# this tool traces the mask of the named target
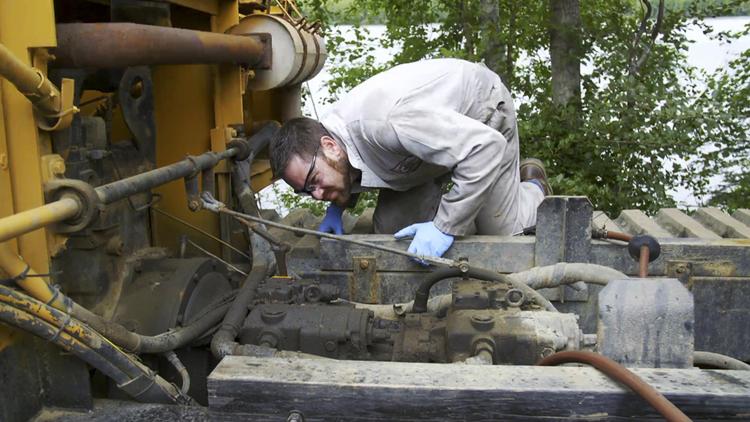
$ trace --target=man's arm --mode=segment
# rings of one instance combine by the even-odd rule
[[[401,144],[406,150],[424,161],[452,169],[452,178],[453,186],[450,191],[443,195],[438,211],[433,223],[440,232],[452,236],[465,234],[477,215],[501,169],[501,165],[507,145],[505,137],[498,131],[480,122],[452,110],[444,109],[419,110],[400,106],[392,115],[390,120]]]

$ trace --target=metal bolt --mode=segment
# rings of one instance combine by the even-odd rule
[[[554,350],[550,348],[547,347],[542,350],[541,355],[542,358],[545,358],[554,354]]]
[[[199,201],[195,200],[190,200],[188,204],[188,208],[192,211],[197,211],[201,209],[201,205]]]
[[[361,259],[359,262],[360,269],[363,270],[367,270],[369,267],[369,261],[365,259]]]
[[[324,346],[326,351],[330,352],[334,352],[336,350],[337,346],[335,342],[331,340],[328,341],[324,343],[326,344]]]
[[[486,315],[475,315],[470,318],[474,321],[482,323],[490,322],[493,320],[492,316]]]
[[[50,163],[49,169],[51,174],[55,176],[60,176],[64,175],[65,171],[65,164],[63,160],[55,160]]]
[[[304,422],[305,420],[304,416],[301,411],[295,410],[291,410],[288,417],[286,422]]]

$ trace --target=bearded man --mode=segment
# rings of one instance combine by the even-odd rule
[[[499,235],[508,235],[535,224],[537,207],[550,191],[544,168],[539,160],[529,159],[519,165],[519,139],[512,97],[498,76],[483,65],[455,59],[434,59],[396,66],[365,81],[332,106],[318,121],[307,118],[292,119],[284,124],[271,141],[271,167],[275,176],[283,178],[297,193],[331,202],[319,230],[343,234],[342,214],[345,208],[354,204],[358,192],[368,189],[380,189],[373,220],[374,232],[379,233],[395,233],[396,238],[413,238],[407,251],[420,255],[440,257],[449,249],[455,237],[473,233]]]

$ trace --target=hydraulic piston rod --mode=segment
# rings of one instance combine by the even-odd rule
[[[146,191],[159,186],[200,172],[216,166],[221,160],[233,157],[239,152],[238,148],[233,147],[221,152],[208,152],[156,169],[97,187],[94,190],[100,202],[106,205],[120,200],[137,193]],[[0,219],[0,243],[21,235],[54,223],[62,222],[82,212],[84,204],[68,196],[42,206]]]
[[[56,58],[55,65],[62,67],[114,68],[143,65],[186,64],[243,64],[254,68],[264,61],[267,45],[257,36],[240,36],[184,29],[128,23],[71,23],[56,25],[58,46],[53,52]]]

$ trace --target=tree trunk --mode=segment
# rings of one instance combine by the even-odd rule
[[[550,0],[551,19],[550,24],[550,51],[552,78],[552,97],[555,104],[563,106],[571,105],[580,108],[581,100],[580,52],[581,48],[580,42],[581,22],[579,0]]]
[[[500,75],[503,81],[508,85],[508,75],[505,74],[505,58],[506,48],[501,37],[500,11],[499,0],[480,0],[480,7],[479,22],[481,33],[480,43],[481,49],[478,53],[488,68]]]

